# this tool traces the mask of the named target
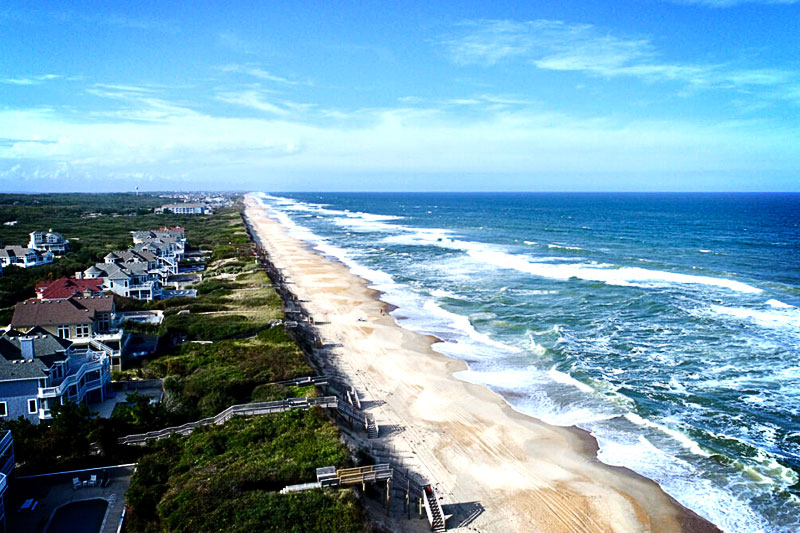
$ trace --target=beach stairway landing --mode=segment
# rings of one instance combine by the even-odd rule
[[[446,531],[445,518],[435,490],[432,485],[426,485],[423,489],[423,503],[432,531],[437,532],[442,532]]]
[[[393,470],[390,464],[378,464],[360,467],[343,469],[338,469],[333,466],[318,468],[316,469],[317,481],[313,482],[287,486],[280,490],[280,494],[285,494],[289,493],[328,487],[338,487],[352,485],[362,485],[362,487],[367,483],[372,483],[380,481],[385,481],[390,482],[393,476]]]

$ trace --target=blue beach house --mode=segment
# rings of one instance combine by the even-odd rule
[[[110,357],[106,352],[93,350],[85,345],[75,345],[69,340],[52,334],[40,327],[34,327],[24,333],[11,329],[0,337],[0,419],[15,419],[21,416],[34,423],[52,418],[51,409],[56,405],[62,405],[68,402],[102,402],[106,397],[111,378]]]

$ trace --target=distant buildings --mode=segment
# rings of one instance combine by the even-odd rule
[[[65,338],[54,335],[39,326],[28,329],[25,334],[13,328],[0,337],[0,419],[15,419],[21,416],[34,423],[51,418],[53,407],[69,402],[104,401],[111,378],[110,356],[103,351],[77,344]]]
[[[166,204],[160,207],[154,209],[154,212],[158,214],[167,212],[175,214],[202,215],[206,215],[213,214],[213,210],[204,203],[180,203],[178,204]]]

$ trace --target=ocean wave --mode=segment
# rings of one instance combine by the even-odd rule
[[[554,381],[549,374],[532,366],[520,368],[493,368],[484,364],[476,364],[477,369],[471,369],[453,374],[459,379],[472,383],[486,386],[501,394],[508,405],[517,411],[555,426],[568,427],[583,423],[607,420],[620,416],[621,412],[612,405],[603,403],[601,399],[587,393],[567,380],[564,382]]]
[[[469,299],[465,296],[461,295],[442,289],[437,288],[430,292],[431,296],[438,298],[444,298],[460,300],[465,300]]]
[[[608,264],[582,263],[554,264],[542,261],[534,257],[508,253],[498,246],[484,243],[454,239],[444,234],[426,231],[412,234],[387,237],[384,242],[394,244],[432,246],[465,252],[469,257],[484,264],[506,269],[511,269],[539,277],[562,280],[578,279],[605,283],[609,285],[655,288],[673,285],[698,285],[718,287],[738,292],[758,294],[762,290],[746,283],[731,279],[648,269],[637,267],[622,267]]]
[[[800,310],[791,306],[777,306],[773,304],[771,309],[757,309],[749,307],[730,307],[718,305],[711,305],[709,309],[712,314],[719,316],[728,317],[752,323],[762,327],[772,329],[789,330],[795,332],[800,333]],[[772,303],[776,300],[770,300]]]
[[[784,309],[791,309],[796,308],[793,306],[785,303],[774,299],[771,299],[766,302],[765,303],[770,306],[775,308]]]
[[[551,249],[559,249],[571,251],[581,251],[584,249],[583,248],[575,246],[570,246],[558,244],[548,244],[547,247]]]
[[[702,478],[698,469],[689,463],[663,451],[660,447],[653,444],[645,435],[632,431],[628,440],[619,440],[619,432],[603,426],[602,422],[589,425],[599,445],[598,458],[603,462],[610,465],[627,467],[655,481],[669,494],[681,503],[706,518],[726,532],[763,532],[772,530],[758,514],[744,501],[725,488],[717,485],[710,480]]]
[[[558,383],[572,386],[585,393],[593,393],[594,389],[590,386],[582,382],[577,380],[568,374],[560,371],[559,371],[554,367],[547,372],[549,378]]]
[[[370,287],[383,293],[382,300],[397,307],[391,315],[399,317],[399,321],[410,329],[442,338],[444,342],[433,345],[437,351],[463,359],[479,357],[496,356],[497,349],[505,353],[518,353],[521,349],[497,341],[475,329],[468,317],[451,312],[443,308],[434,301],[421,296],[406,285],[397,283],[391,275],[383,271],[367,267],[354,260],[346,250],[331,244],[328,240],[297,224],[285,212],[271,208],[269,204],[264,204],[270,214],[289,230],[289,234],[310,244],[327,256],[333,257],[347,266],[352,273],[370,282]]]

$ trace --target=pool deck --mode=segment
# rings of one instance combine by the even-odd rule
[[[108,501],[109,505],[101,533],[116,533],[125,505],[124,495],[129,486],[133,467],[110,468],[111,477],[107,487],[82,487],[74,490],[72,480],[75,476],[82,480],[88,479],[91,474],[96,473],[101,480],[103,468],[85,472],[61,474],[32,478],[23,478],[16,481],[7,509],[8,533],[43,533],[55,510],[62,505],[75,501],[102,498]],[[25,500],[32,498],[38,502],[34,511],[17,511]]]

